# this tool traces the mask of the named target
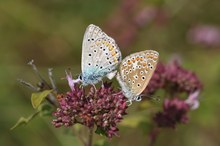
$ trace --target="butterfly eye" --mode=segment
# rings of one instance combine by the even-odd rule
[[[80,74],[78,78],[81,80],[82,80],[82,75]]]

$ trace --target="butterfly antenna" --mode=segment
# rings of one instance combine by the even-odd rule
[[[142,97],[146,97],[154,101],[159,102],[161,101],[159,100],[161,100],[159,96],[155,96],[157,97],[150,95],[141,95]]]

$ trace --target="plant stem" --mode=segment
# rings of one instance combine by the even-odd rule
[[[32,61],[28,62],[28,65],[32,66],[32,68],[37,76],[39,77],[42,82],[43,83],[50,89],[52,89],[48,83],[46,81],[41,75],[38,70],[35,64],[34,65],[34,60],[30,60]]]
[[[50,68],[48,70],[49,81],[50,80],[53,90],[57,93],[57,89],[55,81],[53,77],[53,75],[52,70],[54,69]]]
[[[82,137],[80,132],[79,131],[75,131],[75,130],[76,129],[72,128],[73,133],[77,136],[82,143],[82,144],[86,146],[87,144],[84,138]]]
[[[89,129],[89,133],[88,142],[86,146],[92,146],[93,136],[93,127]]]

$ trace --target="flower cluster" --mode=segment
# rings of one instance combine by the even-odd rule
[[[148,87],[145,89],[145,93],[152,95],[153,94],[159,89],[162,89],[165,93],[166,96],[163,105],[163,111],[158,112],[153,118],[153,119],[159,127],[170,127],[175,128],[176,124],[179,123],[186,123],[188,119],[187,114],[190,110],[190,109],[194,109],[198,108],[199,104],[199,99],[198,101],[199,94],[202,88],[202,85],[200,81],[194,73],[185,69],[184,69],[176,60],[168,64],[165,64],[159,63],[156,70],[155,71],[153,76],[149,83]],[[181,99],[181,95],[185,95],[187,96],[185,100]],[[184,93],[186,94],[181,94]]]
[[[72,91],[66,93],[58,96],[58,99],[60,106],[54,113],[55,118],[52,122],[55,127],[65,126],[68,127],[73,125],[77,123],[84,125],[90,128],[95,126],[103,131],[106,136],[110,138],[117,135],[118,128],[117,127],[117,123],[121,121],[123,116],[126,115],[126,111],[127,107],[126,102],[127,100],[122,93],[123,92],[113,90],[110,84],[106,83],[99,89],[95,90],[92,86],[87,94],[86,94],[85,90],[76,85],[71,86]]]
[[[156,122],[159,127],[168,127],[175,128],[176,123],[186,123],[188,120],[187,114],[190,108],[190,106],[183,100],[179,99],[175,97],[176,98],[170,99],[165,99],[163,106],[163,110],[162,112],[158,112],[154,117],[154,121]]]
[[[189,94],[198,90],[200,90],[202,89],[202,85],[200,81],[197,77],[193,72],[187,70],[180,66],[180,65],[176,60],[167,65],[160,63],[159,63],[152,78],[149,83],[148,87],[146,88],[145,92],[149,94],[152,94],[159,89],[163,89],[170,93],[174,94],[179,93],[185,92],[185,93]]]

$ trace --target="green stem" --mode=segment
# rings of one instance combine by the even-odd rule
[[[92,146],[93,138],[93,127],[89,129],[89,133],[88,142],[86,146]]]

